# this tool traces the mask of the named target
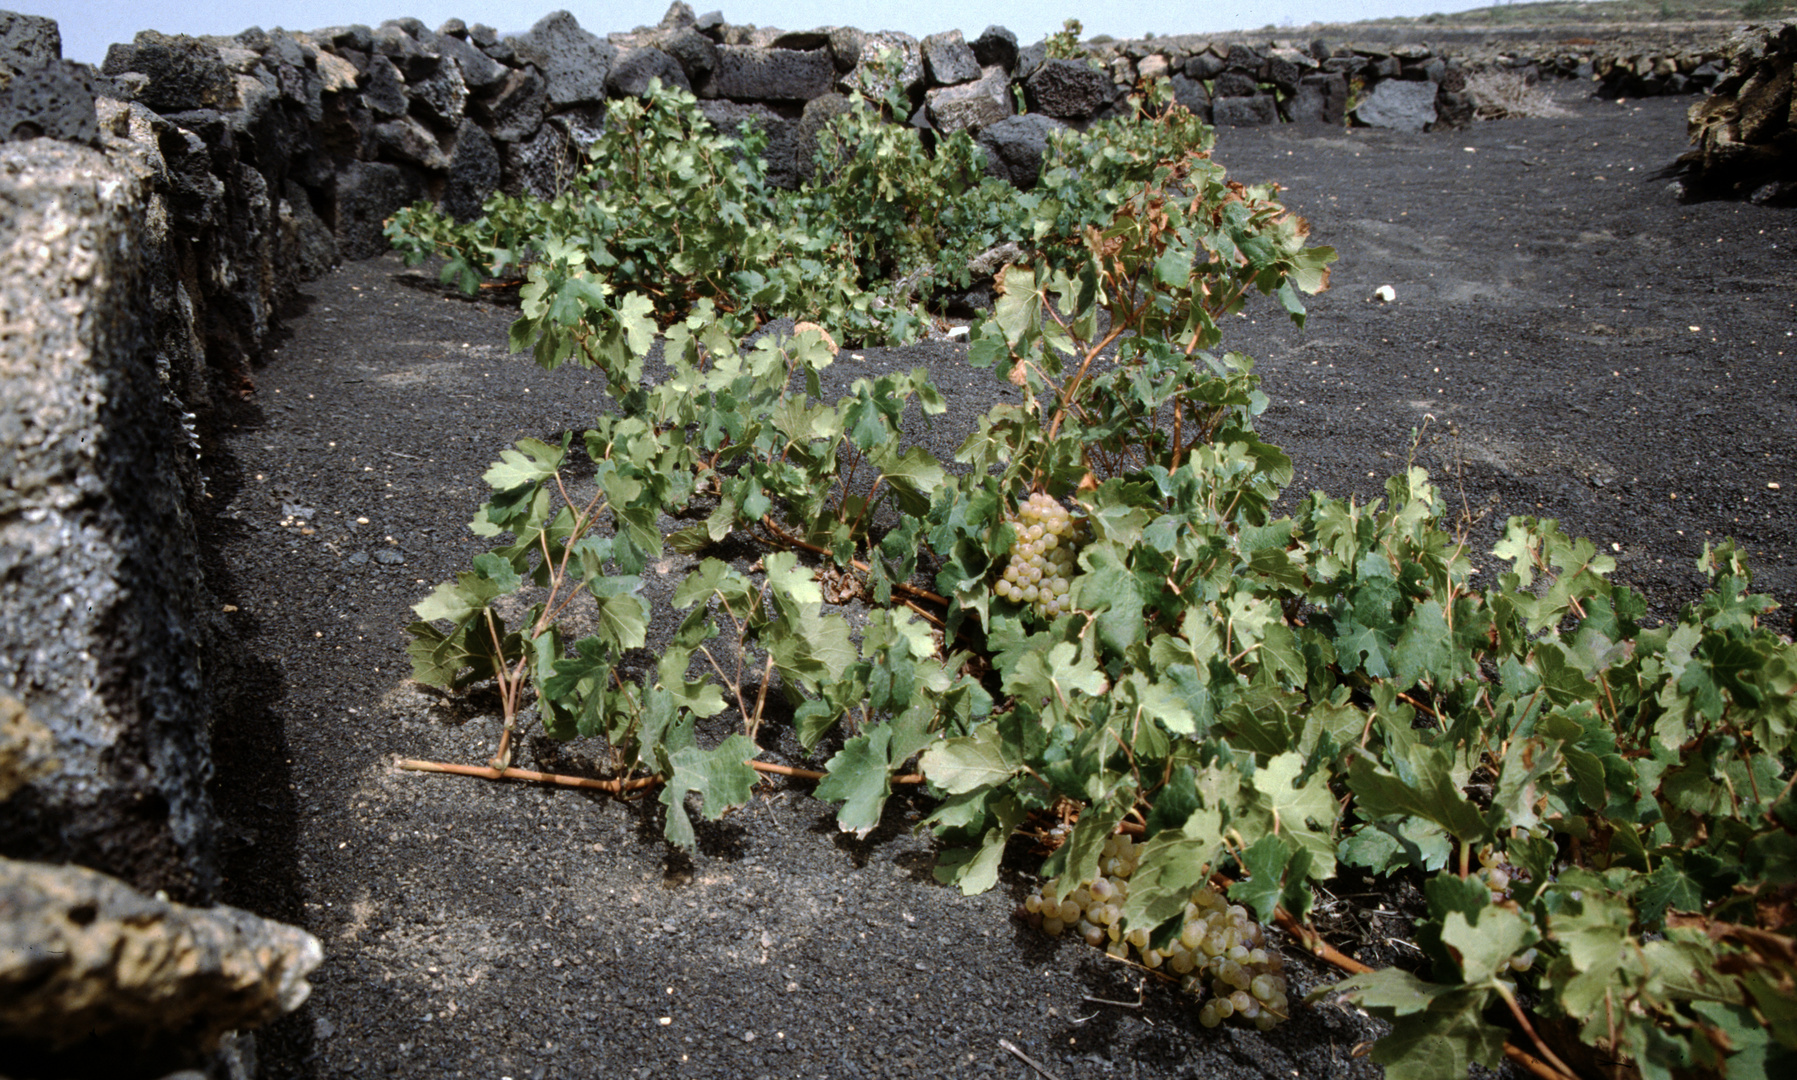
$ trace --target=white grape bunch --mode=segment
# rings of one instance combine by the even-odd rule
[[[1024,900],[1024,918],[1053,938],[1071,932],[1118,959],[1133,957],[1145,967],[1176,976],[1184,990],[1202,1001],[1198,1021],[1207,1028],[1231,1019],[1266,1030],[1287,1018],[1288,1008],[1283,954],[1268,945],[1263,927],[1240,905],[1232,905],[1208,884],[1193,890],[1187,899],[1181,931],[1160,949],[1152,948],[1148,928],[1123,928],[1121,911],[1141,849],[1127,835],[1109,838],[1101,853],[1098,877],[1077,887],[1059,902],[1054,900],[1055,882],[1048,882]]]
[[[1048,495],[1033,492],[1020,508],[1013,524],[1016,536],[1009,561],[994,589],[998,596],[1019,604],[1033,606],[1044,618],[1051,619],[1070,609],[1069,591],[1076,568],[1075,557],[1082,534],[1081,525],[1062,504]]]
[[[1510,903],[1513,908],[1512,888],[1516,883],[1529,881],[1530,875],[1525,868],[1510,865],[1506,852],[1487,846],[1480,851],[1479,858],[1480,865],[1476,878],[1484,883],[1491,894],[1493,905]],[[1538,949],[1530,948],[1510,958],[1508,967],[1515,972],[1524,972],[1530,969],[1538,955]]]

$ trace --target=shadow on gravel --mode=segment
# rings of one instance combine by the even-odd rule
[[[303,900],[309,889],[300,866],[298,828],[300,809],[292,771],[293,749],[275,705],[288,695],[287,679],[278,659],[254,654],[245,643],[260,639],[266,627],[243,599],[256,591],[253,584],[243,582],[221,551],[226,543],[253,539],[254,527],[210,510],[234,504],[244,485],[243,471],[237,459],[215,439],[205,461],[211,498],[195,509],[206,583],[221,609],[207,662],[214,692],[211,744],[214,771],[209,790],[220,825],[221,902],[302,927],[307,923]],[[260,1053],[272,1059],[303,1064],[288,1076],[313,1076],[313,1020],[307,1007],[256,1033]],[[261,409],[242,404],[219,422],[243,431],[263,427]]]

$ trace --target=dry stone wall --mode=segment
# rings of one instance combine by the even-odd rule
[[[232,38],[180,39],[149,31],[109,51],[95,91],[148,109],[205,149],[224,201],[192,207],[193,222],[217,229],[219,211],[277,212],[298,237],[301,273],[312,273],[335,257],[364,258],[386,250],[382,223],[397,207],[427,197],[458,217],[472,218],[491,192],[551,194],[577,165],[579,144],[603,128],[608,100],[644,93],[652,79],[692,90],[717,124],[757,123],[769,134],[769,173],[774,183],[794,187],[809,176],[812,139],[820,125],[844,107],[858,69],[888,49],[899,53],[911,111],[905,120],[928,138],[964,130],[981,141],[996,175],[1032,183],[1044,124],[1015,122],[1020,113],[1079,128],[1126,110],[1128,95],[1150,79],[1169,77],[1181,103],[1221,126],[1275,123],[1364,124],[1420,131],[1463,125],[1473,117],[1465,74],[1493,67],[1527,78],[1577,78],[1611,95],[1690,92],[1710,87],[1726,66],[1720,50],[1687,43],[1643,48],[1572,41],[1456,41],[1451,48],[1420,42],[1244,41],[1185,37],[1085,44],[1078,59],[1050,59],[1045,43],[1024,46],[998,26],[969,41],[958,30],[922,38],[842,27],[797,31],[739,25],[675,2],[659,25],[601,36],[558,11],[516,37],[453,19],[434,30],[413,19],[301,32],[248,30]],[[280,281],[266,296],[231,295],[232,317],[215,320],[206,345],[216,367],[254,350],[262,325],[259,309],[282,299]],[[177,170],[203,184],[194,162],[178,154]]]
[[[1707,100],[1690,107],[1688,125],[1694,149],[1678,160],[1687,194],[1696,197],[1744,197],[1762,204],[1797,205],[1797,19],[1777,24],[1744,28],[1729,46],[1730,63]]]

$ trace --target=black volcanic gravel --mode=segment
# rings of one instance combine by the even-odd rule
[[[658,804],[396,770],[398,756],[483,764],[498,738],[496,698],[446,699],[410,683],[405,651],[409,606],[483,550],[465,528],[486,489],[478,477],[514,439],[583,429],[597,405],[595,376],[572,368],[549,374],[505,354],[506,303],[458,298],[391,257],[352,265],[310,285],[285,341],[257,372],[254,399],[222,422],[209,449],[209,574],[242,646],[214,668],[232,698],[217,723],[215,793],[229,830],[227,901],[310,928],[328,952],[309,1005],[261,1036],[266,1077],[1040,1077],[999,1043],[1006,1039],[1058,1078],[1377,1076],[1355,1047],[1377,1033],[1362,1016],[1332,1005],[1302,1008],[1274,1034],[1202,1029],[1176,994],[1140,979],[1073,941],[1048,942],[1010,917],[1032,880],[1030,852],[1016,845],[997,890],[971,899],[932,883],[930,843],[910,830],[927,806],[899,797],[866,842],[843,836],[804,783],[770,783],[749,808],[700,829],[700,851],[688,858],[663,845]],[[1746,204],[1677,204],[1653,174],[1683,148],[1683,99],[1573,103],[1570,118],[1507,121],[1425,136],[1280,128],[1224,131],[1215,154],[1242,181],[1276,179],[1341,261],[1302,334],[1263,301],[1231,326],[1224,345],[1257,356],[1271,405],[1260,427],[1296,460],[1295,488],[1375,496],[1413,452],[1477,519],[1471,535],[1486,548],[1510,512],[1554,517],[1617,556],[1617,578],[1644,591],[1662,617],[1697,594],[1692,561],[1706,538],[1736,535],[1781,603],[1797,594],[1797,478],[1790,439],[1797,406],[1797,216]],[[925,439],[943,457],[999,388],[946,344],[843,355],[842,376],[927,365],[955,404]],[[1324,902],[1340,945],[1378,964],[1404,959],[1403,926],[1364,895]],[[594,748],[531,739],[518,765],[575,771]],[[663,596],[691,562],[671,553],[645,575]],[[1295,962],[1295,996],[1334,973]],[[788,735],[772,751],[796,761]]]

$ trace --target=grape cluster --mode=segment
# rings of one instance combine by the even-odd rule
[[[1179,934],[1161,949],[1151,948],[1148,928],[1123,928],[1121,914],[1140,850],[1127,835],[1107,839],[1099,863],[1100,876],[1073,889],[1063,901],[1054,901],[1055,883],[1050,882],[1024,900],[1024,917],[1052,937],[1071,932],[1118,959],[1127,958],[1133,950],[1140,963],[1152,970],[1165,970],[1178,977],[1184,990],[1203,1000],[1198,1019],[1206,1027],[1214,1027],[1232,1016],[1266,1031],[1286,1017],[1288,1005],[1281,952],[1268,946],[1262,928],[1241,905],[1231,905],[1208,884],[1193,890],[1184,908],[1184,922]]]
[[[1530,876],[1525,868],[1511,866],[1505,853],[1491,847],[1485,847],[1480,851],[1478,877],[1491,893],[1493,904],[1499,904],[1512,900],[1511,887],[1514,881],[1528,881]],[[1531,948],[1513,956],[1508,962],[1511,971],[1524,972],[1531,968],[1538,954],[1538,949]]]
[[[1067,509],[1050,496],[1039,492],[1032,494],[1020,509],[1014,524],[1016,535],[1009,562],[994,589],[1000,597],[1015,603],[1033,605],[1042,616],[1051,619],[1069,608],[1068,593],[1075,564],[1075,551],[1080,535],[1080,526]]]

